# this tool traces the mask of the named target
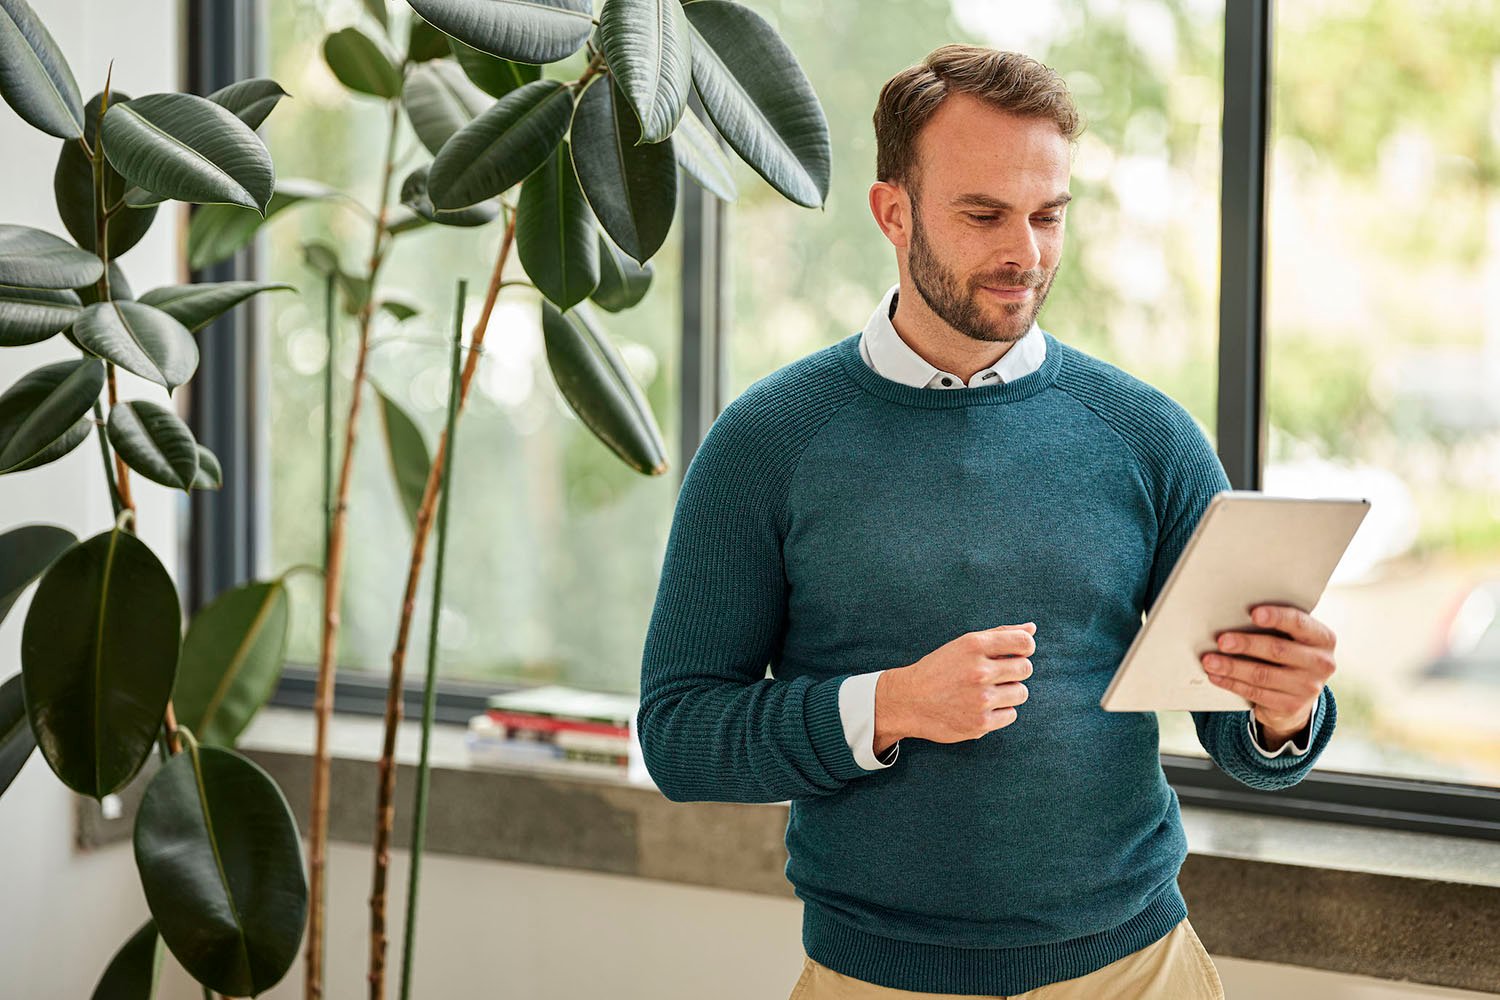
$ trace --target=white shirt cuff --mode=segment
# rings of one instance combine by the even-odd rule
[[[899,740],[887,749],[884,759],[877,757],[873,748],[875,733],[875,692],[881,670],[849,677],[839,686],[839,709],[846,739],[857,762],[867,770],[876,770],[891,766],[895,761],[899,752]]]
[[[1252,744],[1261,755],[1268,758],[1272,758],[1280,756],[1290,748],[1294,756],[1306,753],[1310,749],[1308,745],[1298,746],[1293,739],[1288,739],[1274,752],[1264,748],[1258,739],[1253,714],[1247,720],[1247,727]],[[1307,735],[1308,744],[1310,745],[1311,731],[1309,726]]]

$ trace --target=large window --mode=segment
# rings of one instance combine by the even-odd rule
[[[632,693],[681,472],[716,409],[760,377],[857,330],[897,273],[894,255],[866,207],[875,164],[871,112],[883,81],[946,41],[968,41],[1029,52],[1065,76],[1088,122],[1073,164],[1067,249],[1040,323],[1060,338],[1146,379],[1182,403],[1218,446],[1235,485],[1285,494],[1370,496],[1375,505],[1315,612],[1339,632],[1339,731],[1313,776],[1277,794],[1249,791],[1207,765],[1187,712],[1159,713],[1165,768],[1186,801],[1493,835],[1500,771],[1500,198],[1500,0],[1296,0],[1111,0],[1025,5],[973,0],[748,0],[787,38],[825,107],[833,141],[832,189],[823,212],[792,206],[732,155],[741,196],[719,219],[686,210],[655,260],[656,283],[640,308],[603,319],[647,392],[669,445],[672,473],[649,479],[627,470],[580,426],[556,391],[541,348],[536,298],[523,288],[505,289],[459,438],[444,628],[445,680],[499,685],[556,681]],[[293,213],[271,225],[265,277],[294,282],[305,294],[269,297],[272,569],[320,558],[321,280],[302,265],[301,242],[325,240],[356,270],[369,247],[368,220],[332,202]],[[387,120],[379,101],[350,98],[326,72],[319,48],[328,31],[367,16],[353,0],[267,2],[270,72],[292,92],[266,126],[281,175],[320,179],[373,204]],[[402,238],[382,282],[423,308],[413,320],[379,317],[370,380],[415,414],[431,445],[441,425],[453,278],[468,276],[472,319],[501,235],[498,224],[476,231],[428,229]],[[411,535],[388,471],[374,395],[367,403],[352,503],[340,675],[382,683],[396,622]],[[320,594],[312,576],[297,578],[293,663],[316,661]],[[354,328],[340,323],[338,419],[345,413]],[[398,178],[427,155],[404,133]],[[701,278],[723,273],[722,307]],[[425,583],[413,636],[427,631]],[[570,79],[572,63],[545,72]]]
[[[639,660],[677,485],[676,474],[647,477],[628,469],[583,427],[556,389],[541,343],[539,297],[527,286],[503,288],[458,435],[441,635],[443,676],[473,681],[568,684],[630,693],[638,689]],[[268,297],[271,346],[271,562],[274,569],[321,560],[323,310],[321,278],[305,264],[300,245],[316,239],[339,249],[345,269],[362,274],[372,241],[370,220],[343,201],[290,210],[269,227],[266,277],[293,283],[303,294]],[[346,191],[374,208],[389,125],[385,103],[351,95],[332,78],[321,55],[322,38],[348,22],[376,31],[359,4],[300,0],[268,4],[270,72],[292,95],[268,121],[266,134],[281,176],[316,179]],[[400,323],[390,313],[377,314],[368,366],[369,380],[413,415],[432,449],[444,423],[454,279],[468,278],[468,325],[477,318],[503,232],[499,221],[477,229],[430,226],[400,237],[379,278],[385,293],[420,306],[418,316]],[[366,390],[350,505],[340,650],[341,677],[387,672],[406,576],[412,535],[390,472],[377,395]],[[661,425],[674,473],[679,462],[676,445],[680,220],[654,259],[654,285],[640,306],[621,314],[597,313],[645,390]],[[317,663],[322,585],[314,576],[294,575],[292,662]],[[342,433],[357,330],[352,317],[340,317],[334,428]],[[432,561],[431,548],[418,598],[410,663],[424,663]],[[398,137],[396,182],[431,157],[404,124]],[[547,75],[570,80],[582,70],[583,56],[547,69]],[[505,278],[526,278],[513,249]],[[392,20],[403,26],[410,8],[390,3]]]
[[[1298,0],[1276,5],[1269,237],[1267,386],[1270,437],[1264,488],[1279,493],[1368,496],[1373,505],[1321,604],[1321,613],[1339,633],[1339,732],[1320,766],[1500,786],[1500,175],[1500,3],[1459,0],[1400,0],[1356,5]]]

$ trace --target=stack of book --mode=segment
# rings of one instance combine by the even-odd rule
[[[638,697],[552,685],[495,695],[488,699],[486,712],[471,719],[466,740],[472,762],[527,767],[562,773],[605,774],[626,777],[642,772],[635,717],[639,706]]]

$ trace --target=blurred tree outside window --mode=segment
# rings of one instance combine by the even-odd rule
[[[1268,260],[1268,375],[1269,443],[1264,489],[1283,494],[1368,496],[1373,506],[1317,610],[1339,634],[1339,734],[1321,760],[1330,768],[1500,787],[1500,172],[1500,4],[1492,0],[1384,0],[1360,4],[1297,1],[1276,4]]]
[[[630,694],[638,690],[639,661],[676,493],[677,475],[646,477],[627,468],[586,430],[557,391],[542,348],[539,297],[527,286],[503,288],[458,438],[442,628],[444,676],[464,680],[535,684],[560,683]],[[301,243],[319,238],[338,248],[350,270],[362,271],[370,249],[369,219],[337,200],[292,211],[268,226],[265,280],[293,282],[303,294],[268,298],[271,374],[271,558],[274,569],[321,559],[323,279],[303,262]],[[291,0],[269,4],[270,72],[292,94],[265,128],[282,176],[322,180],[375,205],[387,120],[383,101],[351,96],[330,74],[320,48],[326,33],[361,21],[363,5],[355,0]],[[444,423],[454,280],[469,277],[469,322],[477,315],[503,230],[497,222],[475,229],[429,226],[400,238],[381,276],[382,286],[422,309],[402,324],[380,312],[372,333],[369,379],[417,418],[431,451]],[[376,398],[367,388],[352,488],[340,658],[341,673],[387,673],[412,537],[393,483]],[[596,312],[651,402],[676,470],[680,309],[680,218],[653,262],[656,277],[643,302],[625,313]],[[289,660],[316,663],[322,584],[310,575],[296,574]],[[353,319],[343,317],[336,359],[336,428],[346,414],[356,335]],[[429,155],[403,123],[396,183]],[[427,635],[432,559],[428,560],[411,634]],[[547,78],[573,79],[587,62],[583,54],[545,69]],[[513,252],[504,278],[526,278]],[[405,21],[410,8],[392,2],[390,16]]]

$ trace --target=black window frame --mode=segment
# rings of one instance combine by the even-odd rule
[[[1274,0],[1225,0],[1221,191],[1220,331],[1218,356],[1217,451],[1234,489],[1261,489],[1266,436],[1265,357],[1266,201]],[[268,574],[269,488],[267,469],[269,362],[261,309],[253,299],[201,333],[199,374],[189,388],[189,422],[198,438],[221,458],[226,484],[220,492],[192,494],[180,564],[189,614],[226,588]],[[1328,820],[1373,827],[1500,840],[1500,788],[1373,774],[1315,770],[1292,788],[1264,792],[1239,783],[1205,758],[1163,752],[1162,769],[1182,803],[1253,813]],[[682,189],[682,251],[679,478],[723,404],[727,384],[729,206],[691,182]],[[187,0],[187,88],[199,95],[264,71],[265,35],[261,0]],[[484,707],[487,696],[511,686],[443,680],[437,696],[438,721],[461,724]],[[384,714],[385,682],[345,673],[335,679],[335,708],[339,713]],[[316,672],[310,665],[289,663],[271,701],[277,705],[312,708]],[[230,260],[192,273],[193,281],[246,280],[258,274],[259,240]],[[419,682],[406,682],[404,714],[420,715],[422,700]]]

